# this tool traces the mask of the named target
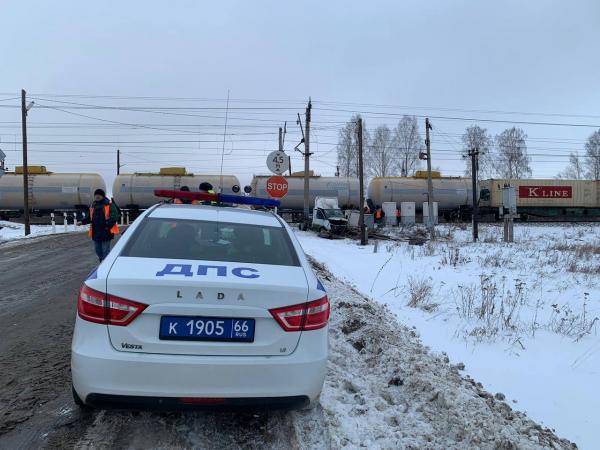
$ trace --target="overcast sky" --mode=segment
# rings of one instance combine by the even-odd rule
[[[309,96],[313,98],[314,169],[323,176],[335,173],[337,130],[356,111],[362,111],[369,129],[384,122],[392,125],[404,114],[432,117],[432,162],[448,176],[462,173],[460,135],[471,122],[446,117],[600,125],[600,1],[360,1],[201,1],[85,1],[5,1],[0,2],[0,61],[0,146],[8,155],[8,167],[20,164],[20,112],[16,98],[23,87],[37,104],[29,113],[30,164],[44,164],[54,171],[99,172],[111,184],[114,177],[116,148],[123,150],[124,171],[150,171],[166,165],[181,165],[196,173],[219,173],[227,92],[231,94],[224,172],[237,174],[244,183],[255,173],[265,173],[265,153],[277,148],[277,128],[287,121],[286,151],[292,152],[300,137],[295,114],[302,113]],[[535,177],[551,177],[564,167],[569,151],[583,151],[583,143],[594,127],[518,124],[527,132]],[[511,123],[479,122],[495,135]],[[97,105],[147,110],[98,109]],[[293,169],[301,169],[301,159],[293,159]]]

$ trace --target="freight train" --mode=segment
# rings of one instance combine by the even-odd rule
[[[497,219],[499,210],[502,205],[502,187],[506,185],[516,186],[517,194],[517,208],[522,220],[533,219],[600,220],[600,181],[533,179],[520,180],[490,179],[480,182],[477,197],[480,213]],[[216,191],[228,193],[235,193],[234,185],[240,186],[239,179],[234,175],[195,174],[187,173],[184,168],[163,168],[157,173],[118,174],[113,184],[112,194],[116,203],[123,208],[134,210],[144,209],[159,201],[152,192],[156,189],[177,190],[186,185],[191,191],[197,191],[200,183],[206,181],[211,183]],[[43,166],[29,167],[29,203],[33,212],[40,215],[53,211],[84,210],[91,203],[93,191],[98,188],[107,189],[101,175],[85,173],[73,174],[48,172]],[[424,173],[419,172],[413,177],[376,177],[369,182],[366,197],[370,205],[378,206],[386,202],[414,202],[418,213],[428,198],[427,179]],[[438,172],[433,173],[433,196],[438,205],[438,214],[447,220],[471,217],[473,197],[471,179],[462,177],[442,177]],[[347,209],[357,209],[360,204],[358,179],[354,178],[315,176],[311,173],[310,180],[309,210],[313,208],[315,196],[337,197],[340,207]],[[17,217],[23,210],[23,184],[22,169],[17,167],[16,171],[0,177],[0,218]],[[292,217],[301,215],[304,205],[304,176],[300,173],[288,176],[288,193],[281,201],[280,211],[290,212]],[[258,175],[251,180],[253,195],[267,197],[266,186],[268,176]]]

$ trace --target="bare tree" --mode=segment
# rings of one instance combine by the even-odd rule
[[[423,148],[423,141],[419,132],[417,120],[415,116],[406,116],[405,114],[394,129],[394,137],[398,150],[398,156],[401,168],[400,172],[402,176],[412,175],[418,169],[420,164],[419,155]]]
[[[375,130],[368,149],[366,161],[367,161],[367,171],[370,176],[381,177],[397,175],[399,166],[397,146],[393,138],[392,132],[387,125],[380,125]]]
[[[569,163],[567,167],[562,171],[558,174],[556,178],[563,179],[568,179],[581,180],[586,178],[586,171],[584,166],[584,162],[578,153],[571,152],[569,158]]]
[[[465,170],[465,175],[471,178],[471,171],[472,165],[471,160],[468,154],[471,150],[475,149],[479,151],[478,160],[478,181],[493,175],[494,171],[494,167],[492,159],[492,152],[493,140],[492,136],[488,133],[487,129],[475,125],[466,128],[465,132],[462,137],[463,146],[466,165]]]
[[[343,177],[354,177],[358,176],[358,154],[357,131],[357,123],[360,115],[356,114],[350,119],[338,133],[337,155],[337,161],[339,168],[339,174]],[[369,136],[365,129],[365,123],[363,119],[363,149],[368,147]]]
[[[589,137],[585,145],[585,149],[586,153],[585,160],[586,166],[587,178],[594,180],[600,180],[600,130],[597,130]]]
[[[513,127],[503,131],[503,132],[496,136],[497,160],[497,169],[501,177],[510,179],[519,178],[526,178],[531,176],[530,159],[527,154],[526,140],[527,136],[523,130],[519,128]]]

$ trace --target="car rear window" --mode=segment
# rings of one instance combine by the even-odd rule
[[[286,230],[282,227],[273,227],[257,225],[178,219],[154,218],[146,218],[134,232],[120,256],[217,261],[228,262],[239,262],[291,266],[299,266],[299,260]]]

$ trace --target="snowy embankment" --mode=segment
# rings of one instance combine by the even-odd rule
[[[461,374],[461,367],[450,363],[445,354],[433,354],[420,341],[415,330],[398,323],[387,307],[367,299],[348,285],[333,277],[322,268],[317,267],[317,273],[326,286],[332,306],[332,315],[330,325],[330,353],[329,368],[321,398],[322,409],[296,413],[294,422],[300,448],[369,449],[463,449],[467,448],[490,449],[531,449],[544,448],[567,449],[576,447],[567,441],[559,439],[550,431],[533,422],[522,413],[513,411],[500,394],[495,396],[485,391],[481,384]]]
[[[83,231],[87,228],[83,226],[76,226],[72,224],[68,225],[66,232],[64,226],[65,225],[56,225],[54,231],[52,225],[31,225],[31,235],[25,236],[23,224],[6,221],[0,221],[0,244],[9,241],[36,237],[58,233]]]
[[[501,244],[501,227],[489,224],[481,229],[481,244],[469,243],[469,232],[440,225],[441,239],[418,248],[404,243],[380,242],[375,254],[373,244],[361,248],[355,241],[321,239],[312,234],[299,232],[298,236],[307,254],[326,265],[333,274],[351,283],[360,292],[388,306],[402,324],[415,327],[423,342],[438,352],[446,352],[453,363],[464,363],[468,374],[484,384],[485,388],[508,398],[514,408],[524,411],[532,418],[586,449],[595,448],[600,421],[596,406],[600,403],[600,391],[595,389],[600,371],[600,345],[595,318],[600,315],[600,242],[598,226],[516,226],[516,244]]]

